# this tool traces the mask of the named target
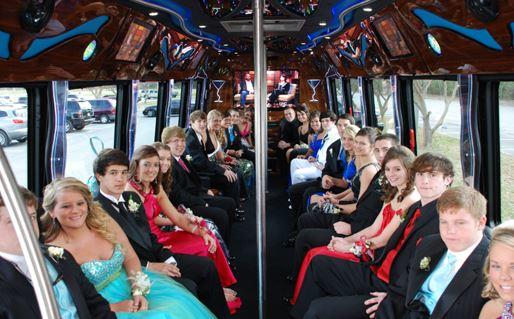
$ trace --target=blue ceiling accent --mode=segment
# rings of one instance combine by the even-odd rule
[[[514,22],[510,22],[512,23],[509,23],[510,30],[511,32],[512,39],[511,42],[513,47],[514,45]]]
[[[48,50],[57,45],[77,36],[90,34],[95,35],[98,31],[109,20],[109,16],[103,15],[90,20],[79,26],[75,28],[55,36],[44,38],[37,38],[33,40],[26,52],[21,56],[20,60],[25,60],[30,59]]]
[[[9,46],[11,34],[4,32],[0,30],[0,58],[5,59],[9,59],[10,55],[10,51]]]
[[[192,20],[192,15],[190,10],[170,0],[131,0],[132,2],[152,8],[168,13],[169,13],[173,22],[180,26],[181,30],[191,37],[202,39],[212,44],[215,49],[219,51],[233,52],[236,50],[231,47],[224,47],[221,42],[221,36],[206,32],[198,27]]]
[[[355,10],[375,2],[372,0],[342,0],[335,4],[331,10],[332,14],[330,21],[326,21],[328,25],[312,33],[307,36],[308,40],[305,45],[298,46],[297,51],[304,51],[315,47],[325,37],[340,32],[352,19]]]
[[[503,49],[499,43],[491,36],[487,29],[475,29],[467,28],[449,21],[443,18],[424,9],[417,8],[412,11],[414,15],[418,17],[424,24],[428,28],[441,28],[449,30],[454,32],[460,35],[470,39],[490,49],[498,51],[502,51]]]
[[[168,70],[169,70],[171,62],[170,61],[168,53],[168,38],[166,37],[164,37],[161,41],[160,49],[161,53],[163,56],[165,64],[165,69]]]

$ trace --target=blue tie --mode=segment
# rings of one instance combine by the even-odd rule
[[[234,140],[233,127],[229,127],[229,136],[230,142],[231,144]]]
[[[456,258],[454,254],[447,252],[444,262],[439,264],[434,271],[425,281],[415,298],[423,302],[431,314],[432,314],[437,303],[444,291],[450,283],[455,274],[455,268]]]

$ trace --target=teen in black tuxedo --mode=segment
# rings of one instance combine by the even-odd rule
[[[181,254],[174,254],[168,249],[162,246],[150,229],[143,204],[139,196],[133,192],[123,192],[127,182],[129,162],[125,154],[121,150],[104,149],[95,160],[93,169],[100,186],[100,193],[95,199],[102,207],[120,226],[127,236],[142,265],[149,269],[169,275],[197,294],[199,299],[219,318],[228,318],[229,312],[217,271],[213,262],[206,257]],[[132,202],[139,208],[135,214],[127,209]]]
[[[41,316],[34,289],[29,279],[27,264],[22,254],[20,246],[8,213],[0,198],[0,232],[4,238],[0,243],[0,318],[12,319],[25,318],[41,318]],[[60,291],[61,297],[56,299],[60,311],[76,312],[77,317],[81,319],[92,318],[113,319],[117,317],[110,309],[108,302],[96,291],[94,287],[84,275],[72,255],[62,249],[62,257],[49,257],[48,246],[41,245],[41,248],[47,262],[51,266],[47,266],[52,279],[51,267],[55,273],[53,288]],[[39,234],[36,213],[37,198],[26,189],[20,188],[21,193],[33,222],[33,226],[37,236]],[[70,296],[75,310],[71,309],[64,298]]]
[[[300,122],[296,119],[296,115],[295,111],[293,107],[287,107],[284,111],[284,118],[280,121],[279,126],[280,134],[279,141],[276,145],[277,156],[278,158],[280,170],[284,176],[289,170],[289,165],[287,160],[286,155],[287,150],[291,148],[296,144],[298,144],[299,140],[298,127],[300,126]]]
[[[411,172],[415,177],[415,185],[421,197],[421,201],[411,206],[406,215],[405,220],[392,235],[380,256],[371,263],[358,263],[326,256],[316,256],[312,261],[306,273],[305,279],[296,303],[290,314],[295,318],[338,318],[344,313],[344,318],[360,318],[367,317],[366,308],[375,306],[375,303],[380,303],[381,299],[370,298],[370,293],[381,292],[386,292],[389,286],[399,286],[398,281],[406,271],[414,254],[417,243],[423,238],[429,235],[438,233],[439,223],[436,208],[437,200],[450,184],[454,175],[452,162],[444,156],[430,153],[424,153],[417,158],[413,164]],[[369,299],[367,305],[363,303]]]
[[[206,116],[204,112],[196,111],[191,113],[190,117],[191,127],[186,132],[186,146],[187,152],[192,157],[191,162],[197,173],[205,174],[209,176],[212,188],[213,187],[221,190],[225,196],[233,198],[238,209],[240,205],[240,195],[239,182],[235,173],[228,169],[226,169],[215,162],[209,160],[208,155],[203,144],[202,135],[206,130]]]
[[[417,247],[407,272],[401,276],[396,285],[391,285],[387,291],[387,295],[378,308],[375,318],[407,318],[411,319],[424,318],[477,318],[485,301],[481,296],[483,285],[482,271],[487,254],[489,241],[483,234],[486,220],[486,200],[479,192],[469,187],[462,186],[447,190],[438,200],[437,209],[439,213],[440,234],[425,237]]]
[[[241,139],[241,135],[238,124],[240,123],[241,117],[239,111],[231,109],[225,114],[224,118],[230,117],[231,122],[231,126],[225,129],[225,135],[227,138],[227,145],[225,146],[225,150],[228,155],[238,158],[243,158],[251,161],[255,164],[255,152],[251,151],[242,143]]]

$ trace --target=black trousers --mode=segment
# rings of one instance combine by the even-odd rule
[[[359,263],[322,255],[314,257],[308,269],[296,303],[290,314],[295,318],[313,319],[311,318],[335,319],[339,318],[352,319],[369,318],[365,312],[366,308],[364,301],[372,297],[369,293],[377,291],[383,292],[387,291],[387,284],[376,277],[370,268],[368,263]]]
[[[298,221],[298,228],[299,232],[295,241],[293,267],[291,274],[295,278],[299,271],[304,258],[310,249],[317,247],[329,245],[328,244],[333,236],[341,236],[334,231],[333,224],[342,220],[342,216],[338,214],[308,213],[301,215]]]
[[[209,208],[213,207],[221,209],[225,211],[228,217],[228,222],[227,237],[223,237],[227,245],[231,244],[230,243],[230,236],[233,222],[235,221],[236,211],[235,213],[236,204],[233,198],[225,196],[211,196],[207,195],[201,197],[209,206]]]
[[[307,189],[311,187],[315,187],[319,186],[320,182],[316,179],[295,184],[290,186],[288,190],[290,200],[293,214],[294,214],[292,226],[293,230],[297,230],[297,224],[298,218],[305,210],[306,200],[308,199],[303,195]]]
[[[223,195],[232,198],[235,202],[237,207],[241,206],[240,205],[240,191],[239,178],[234,182],[230,182],[227,177],[221,174],[216,174],[211,177],[211,187],[218,189],[222,191]]]
[[[192,280],[197,286],[196,292],[199,300],[207,306],[216,317],[221,318],[229,318],[230,314],[224,295],[223,289],[220,282],[218,273],[213,261],[206,257],[182,254],[174,254],[177,264],[180,269],[183,278]]]
[[[221,235],[226,243],[230,237],[230,222],[228,212],[220,208],[212,206],[207,207],[203,206],[195,206],[191,208],[195,215],[212,220],[216,225]]]

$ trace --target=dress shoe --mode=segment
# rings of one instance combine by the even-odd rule
[[[282,296],[282,301],[289,305],[291,305],[291,302],[293,298],[293,296],[284,296],[283,298]]]

